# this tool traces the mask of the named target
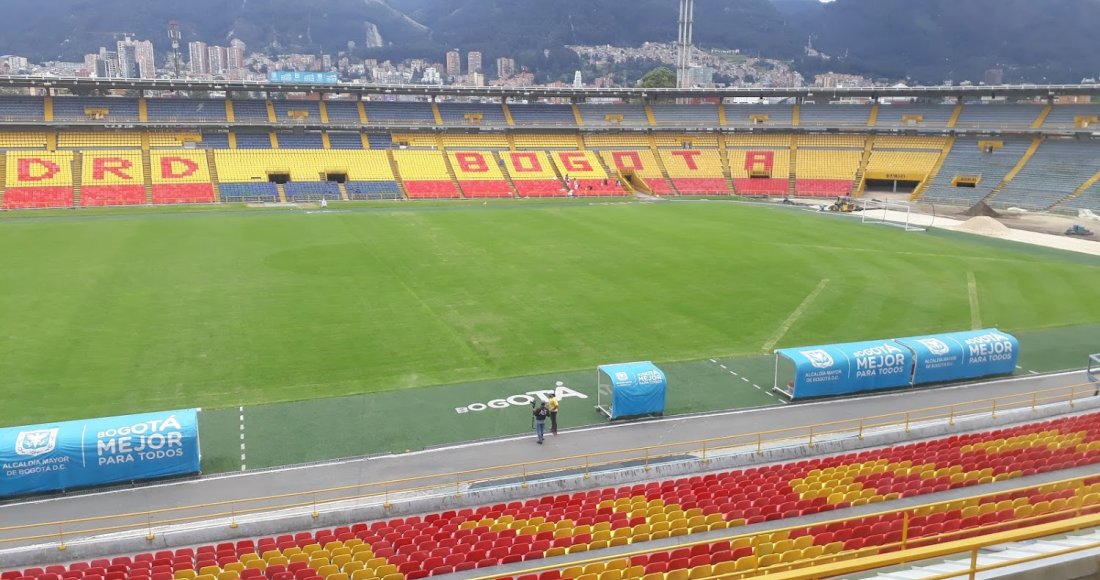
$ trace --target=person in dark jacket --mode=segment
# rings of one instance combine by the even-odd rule
[[[533,412],[535,423],[537,439],[537,444],[543,444],[545,431],[545,420],[549,417],[550,413],[545,402],[542,402]]]

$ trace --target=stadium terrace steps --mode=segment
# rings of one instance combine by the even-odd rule
[[[17,209],[63,207],[70,207],[74,205],[74,152],[9,152],[6,156],[4,209]]]
[[[611,569],[643,568],[631,577],[724,566],[770,567],[845,551],[890,549],[904,538],[913,545],[937,542],[947,533],[956,538],[1061,518],[1078,504],[1084,513],[1100,513],[1100,475],[1078,482],[1042,484],[990,496],[966,498],[910,509],[906,523],[901,510],[738,537],[735,528],[1001,481],[1100,463],[1100,414],[1094,413],[895,446],[743,469],[468,508],[283,535],[72,563],[66,566],[4,571],[1,580],[327,580],[414,579],[630,545],[636,552],[648,542],[728,529],[732,538],[632,555],[630,561]],[[561,569],[560,578],[584,577]],[[602,562],[599,569],[581,571],[595,575],[608,568]]]
[[[1026,155],[1018,172],[1009,174],[1003,187],[993,192],[986,202],[995,207],[1018,207],[1029,210],[1046,210],[1065,197],[1067,192],[1076,191],[1100,169],[1100,145],[1090,142],[1079,142],[1073,139],[1052,139],[1043,140],[1031,156]]]
[[[396,150],[393,155],[407,195],[411,199],[440,198],[458,198],[462,196],[447,166],[445,157],[435,152],[404,150]]]
[[[1019,139],[998,139],[960,138],[955,142],[936,175],[921,197],[930,201],[957,204],[969,207],[987,196],[1020,161],[1032,142]],[[991,144],[986,150],[981,147],[982,142]],[[1001,147],[993,147],[993,143],[999,143]]]
[[[1038,118],[1045,108],[1041,105],[983,104],[968,104],[963,107],[954,127],[958,129],[969,130],[1028,130]]]
[[[501,169],[499,159],[491,152],[465,151],[447,153],[447,160],[458,185],[466,198],[489,198],[512,197],[513,193],[512,188]]]

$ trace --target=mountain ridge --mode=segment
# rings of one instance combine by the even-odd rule
[[[1,52],[26,56],[33,61],[78,60],[126,32],[153,41],[162,59],[168,48],[167,21],[180,21],[185,43],[195,39],[218,45],[238,37],[254,49],[272,53],[344,51],[354,41],[357,55],[391,59],[424,58],[439,62],[447,49],[481,50],[487,64],[499,56],[514,56],[520,65],[558,75],[580,63],[562,48],[568,44],[635,46],[647,41],[672,42],[676,35],[676,3],[665,0],[335,0],[191,0],[185,3],[141,2],[134,0],[51,0],[51,10],[43,10],[39,0],[6,0],[7,18],[0,22]],[[703,47],[741,50],[743,54],[788,60],[806,75],[829,70],[924,83],[981,79],[987,68],[1002,68],[1007,82],[1074,82],[1100,73],[1100,53],[1094,50],[1093,31],[1100,27],[1100,0],[966,0],[838,0],[825,4],[812,0],[696,0],[696,43]],[[809,42],[831,60],[807,56],[803,48]]]

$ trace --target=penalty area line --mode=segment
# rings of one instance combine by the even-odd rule
[[[770,353],[774,348],[805,313],[813,303],[824,290],[830,282],[830,279],[826,278],[821,280],[815,288],[787,318],[780,326],[772,337],[762,346],[761,351],[765,353]]]

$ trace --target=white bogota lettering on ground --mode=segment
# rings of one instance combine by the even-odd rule
[[[970,363],[978,363],[1011,360],[1013,355],[1013,344],[1006,336],[995,333],[991,333],[966,339],[966,344],[969,350]]]
[[[173,414],[163,421],[154,420],[136,424],[131,426],[97,432],[97,446],[98,462],[100,466],[177,457],[184,456],[181,427]]]
[[[905,351],[892,345],[884,343],[882,345],[861,350],[852,354],[856,358],[857,378],[885,375],[899,374],[907,372]]]
[[[554,389],[530,391],[522,394],[511,395],[505,398],[492,400],[487,403],[475,403],[455,409],[456,413],[462,414],[470,412],[478,412],[490,409],[503,409],[512,406],[529,406],[533,402],[537,400],[545,402],[549,400],[548,395],[552,393],[560,400],[566,398],[574,398],[587,399],[588,396],[563,386]]]

